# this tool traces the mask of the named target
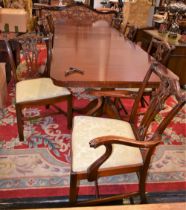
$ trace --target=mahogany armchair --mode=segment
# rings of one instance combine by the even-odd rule
[[[70,199],[71,205],[96,205],[104,202],[108,202],[138,195],[140,195],[141,203],[146,203],[146,179],[148,170],[152,155],[154,152],[156,147],[161,141],[161,135],[171,120],[183,106],[186,102],[186,94],[180,91],[178,77],[160,64],[155,62],[150,67],[143,81],[143,84],[139,91],[138,95],[133,106],[129,121],[125,121],[105,118],[86,116],[75,116],[73,123],[72,139],[71,160],[70,187]],[[102,198],[99,194],[98,180],[100,177],[117,175],[127,173],[136,173],[139,180],[139,187],[137,191],[128,193],[126,192],[120,195],[116,195]],[[148,81],[152,74],[156,74],[160,80],[159,88],[157,88],[147,109],[139,123],[136,123],[137,111],[140,101]],[[165,117],[154,132],[152,136],[147,135],[149,126],[154,120],[156,115],[163,109],[165,100],[172,95],[176,96],[177,104]],[[84,179],[95,182],[96,192],[96,198],[92,200],[78,201],[78,185],[79,181]]]
[[[6,39],[5,44],[7,52],[8,52],[9,60],[16,85],[16,97],[15,106],[16,110],[17,122],[19,137],[20,141],[24,141],[24,121],[31,120],[37,118],[48,116],[54,114],[64,114],[67,116],[67,120],[68,128],[71,128],[72,120],[72,96],[70,91],[66,88],[61,87],[54,85],[52,80],[50,77],[51,55],[51,37],[49,36],[45,37],[34,35],[29,34],[21,36],[14,40],[17,43],[19,51],[18,49],[17,64],[15,62],[10,44]],[[24,116],[23,109],[34,106],[46,106],[48,109],[50,105],[54,107],[56,111],[49,111],[47,108],[47,112],[42,115],[36,116]],[[57,103],[64,101],[65,99],[67,102],[67,112],[63,111],[59,106],[56,106]],[[41,53],[44,55],[46,60],[41,61]]]

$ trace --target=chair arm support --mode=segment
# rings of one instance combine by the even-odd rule
[[[94,139],[89,142],[90,146],[96,148],[102,145],[103,145],[107,148],[106,149],[105,153],[89,166],[87,170],[87,177],[88,181],[93,181],[97,180],[98,176],[98,171],[101,165],[109,158],[112,153],[112,144],[119,144],[136,147],[143,148],[149,148],[149,150],[153,150],[153,148],[160,143],[161,139],[159,138],[158,137],[151,141],[146,142],[138,141],[133,139],[129,139],[124,137],[116,136],[103,136]],[[150,161],[150,158],[149,159]]]
[[[94,139],[89,142],[90,146],[96,148],[102,145],[106,145],[105,146],[113,144],[121,144],[123,145],[136,147],[143,148],[150,148],[155,146],[159,144],[161,140],[161,139],[157,137],[156,139],[148,141],[143,141],[131,139],[119,136],[103,136]]]

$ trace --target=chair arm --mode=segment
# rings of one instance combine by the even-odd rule
[[[130,146],[144,148],[150,148],[155,146],[159,144],[161,140],[161,139],[157,137],[156,139],[148,141],[142,141],[133,139],[125,138],[127,137],[115,136],[101,136],[103,137],[98,137],[94,139],[89,142],[90,147],[92,147],[96,148],[102,145],[106,145],[115,144],[120,144]]]
[[[104,90],[91,90],[93,91],[89,91],[88,94],[99,97],[109,97],[124,98],[135,98],[137,94],[137,92],[128,90],[108,90],[110,91]]]
[[[159,138],[158,137],[151,141],[146,142],[142,141],[138,141],[136,140],[118,136],[103,136],[94,139],[89,142],[90,146],[96,148],[102,145],[103,145],[107,148],[106,149],[105,153],[89,166],[87,170],[87,177],[88,181],[93,181],[97,180],[98,176],[98,171],[101,165],[109,158],[112,153],[112,144],[119,144],[136,147],[141,148],[149,148],[149,151],[151,151],[149,158],[148,156],[148,161],[149,163],[152,152],[156,145],[157,145],[160,143],[161,139]]]

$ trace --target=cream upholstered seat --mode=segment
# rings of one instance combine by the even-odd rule
[[[89,144],[90,140],[98,137],[110,135],[117,136],[122,136],[131,139],[136,139],[132,129],[130,123],[124,121],[113,119],[108,119],[95,117],[85,116],[75,116],[74,119],[74,123],[72,137],[72,149],[73,153],[72,158],[72,170],[77,172],[81,171],[85,171],[95,160],[103,154],[105,150],[104,146],[100,147],[95,150],[91,148]],[[113,167],[117,167],[119,166],[136,164],[141,165],[143,162],[140,150],[138,148],[127,146],[114,144],[113,148],[113,152],[109,159],[99,168]]]
[[[60,96],[63,95],[69,95],[71,94],[69,90],[67,88],[61,87],[54,85],[51,79],[49,78],[38,78],[36,79],[28,80],[24,80],[17,83],[16,84],[16,103],[25,102],[32,100],[32,101],[35,100],[47,99]]]

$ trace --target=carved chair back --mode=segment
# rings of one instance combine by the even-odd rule
[[[182,92],[180,88],[178,77],[165,67],[159,63],[157,62],[158,63],[153,63],[149,69],[144,79],[142,88],[139,91],[132,110],[129,122],[134,125],[136,138],[140,140],[151,139],[156,137],[157,136],[162,134],[164,130],[171,120],[175,115],[183,106],[186,102],[186,93]],[[154,74],[158,76],[160,80],[159,87],[153,93],[153,95],[149,105],[147,109],[137,126],[136,124],[137,114],[140,101],[141,98],[143,94],[145,88],[152,74]],[[173,96],[177,99],[177,103],[161,122],[154,133],[153,132],[153,136],[148,136],[148,129],[150,125],[150,124],[154,122],[155,118],[164,108],[165,101],[171,96]]]
[[[20,36],[14,40],[14,41],[18,47],[17,48],[16,52],[16,56],[13,55],[11,47],[8,41],[6,40],[5,40],[9,58],[9,60],[13,75],[15,82],[22,80],[40,77],[49,77],[50,75],[51,61],[51,39],[48,35],[47,37],[38,36],[34,34],[25,34],[21,36]]]
[[[50,13],[49,12],[46,16],[47,21],[49,29],[49,34],[53,35],[52,36],[52,48],[54,44],[55,30],[54,20],[52,14]]]
[[[148,50],[147,49],[148,54],[152,54],[152,55],[156,60],[160,62],[164,65],[166,66],[168,62],[168,60],[174,47],[169,45],[167,42],[161,41],[154,38],[153,37],[149,45]]]
[[[114,16],[112,22],[112,26],[120,31],[122,30],[123,22],[123,13],[119,12],[121,13],[116,14],[115,18]]]
[[[115,17],[117,13],[114,11],[102,12],[92,8],[80,3],[76,3],[78,4],[73,4],[68,6],[63,10],[60,13],[60,18],[63,18],[64,23],[68,24],[81,25],[86,25],[91,24],[94,22],[101,20],[107,21],[110,25],[112,23],[113,17]]]
[[[55,27],[53,18],[52,14],[47,12],[44,16],[40,17],[38,15],[35,28],[36,33],[41,35],[48,36],[48,35],[52,36],[52,46],[53,48],[54,41],[55,31]]]

